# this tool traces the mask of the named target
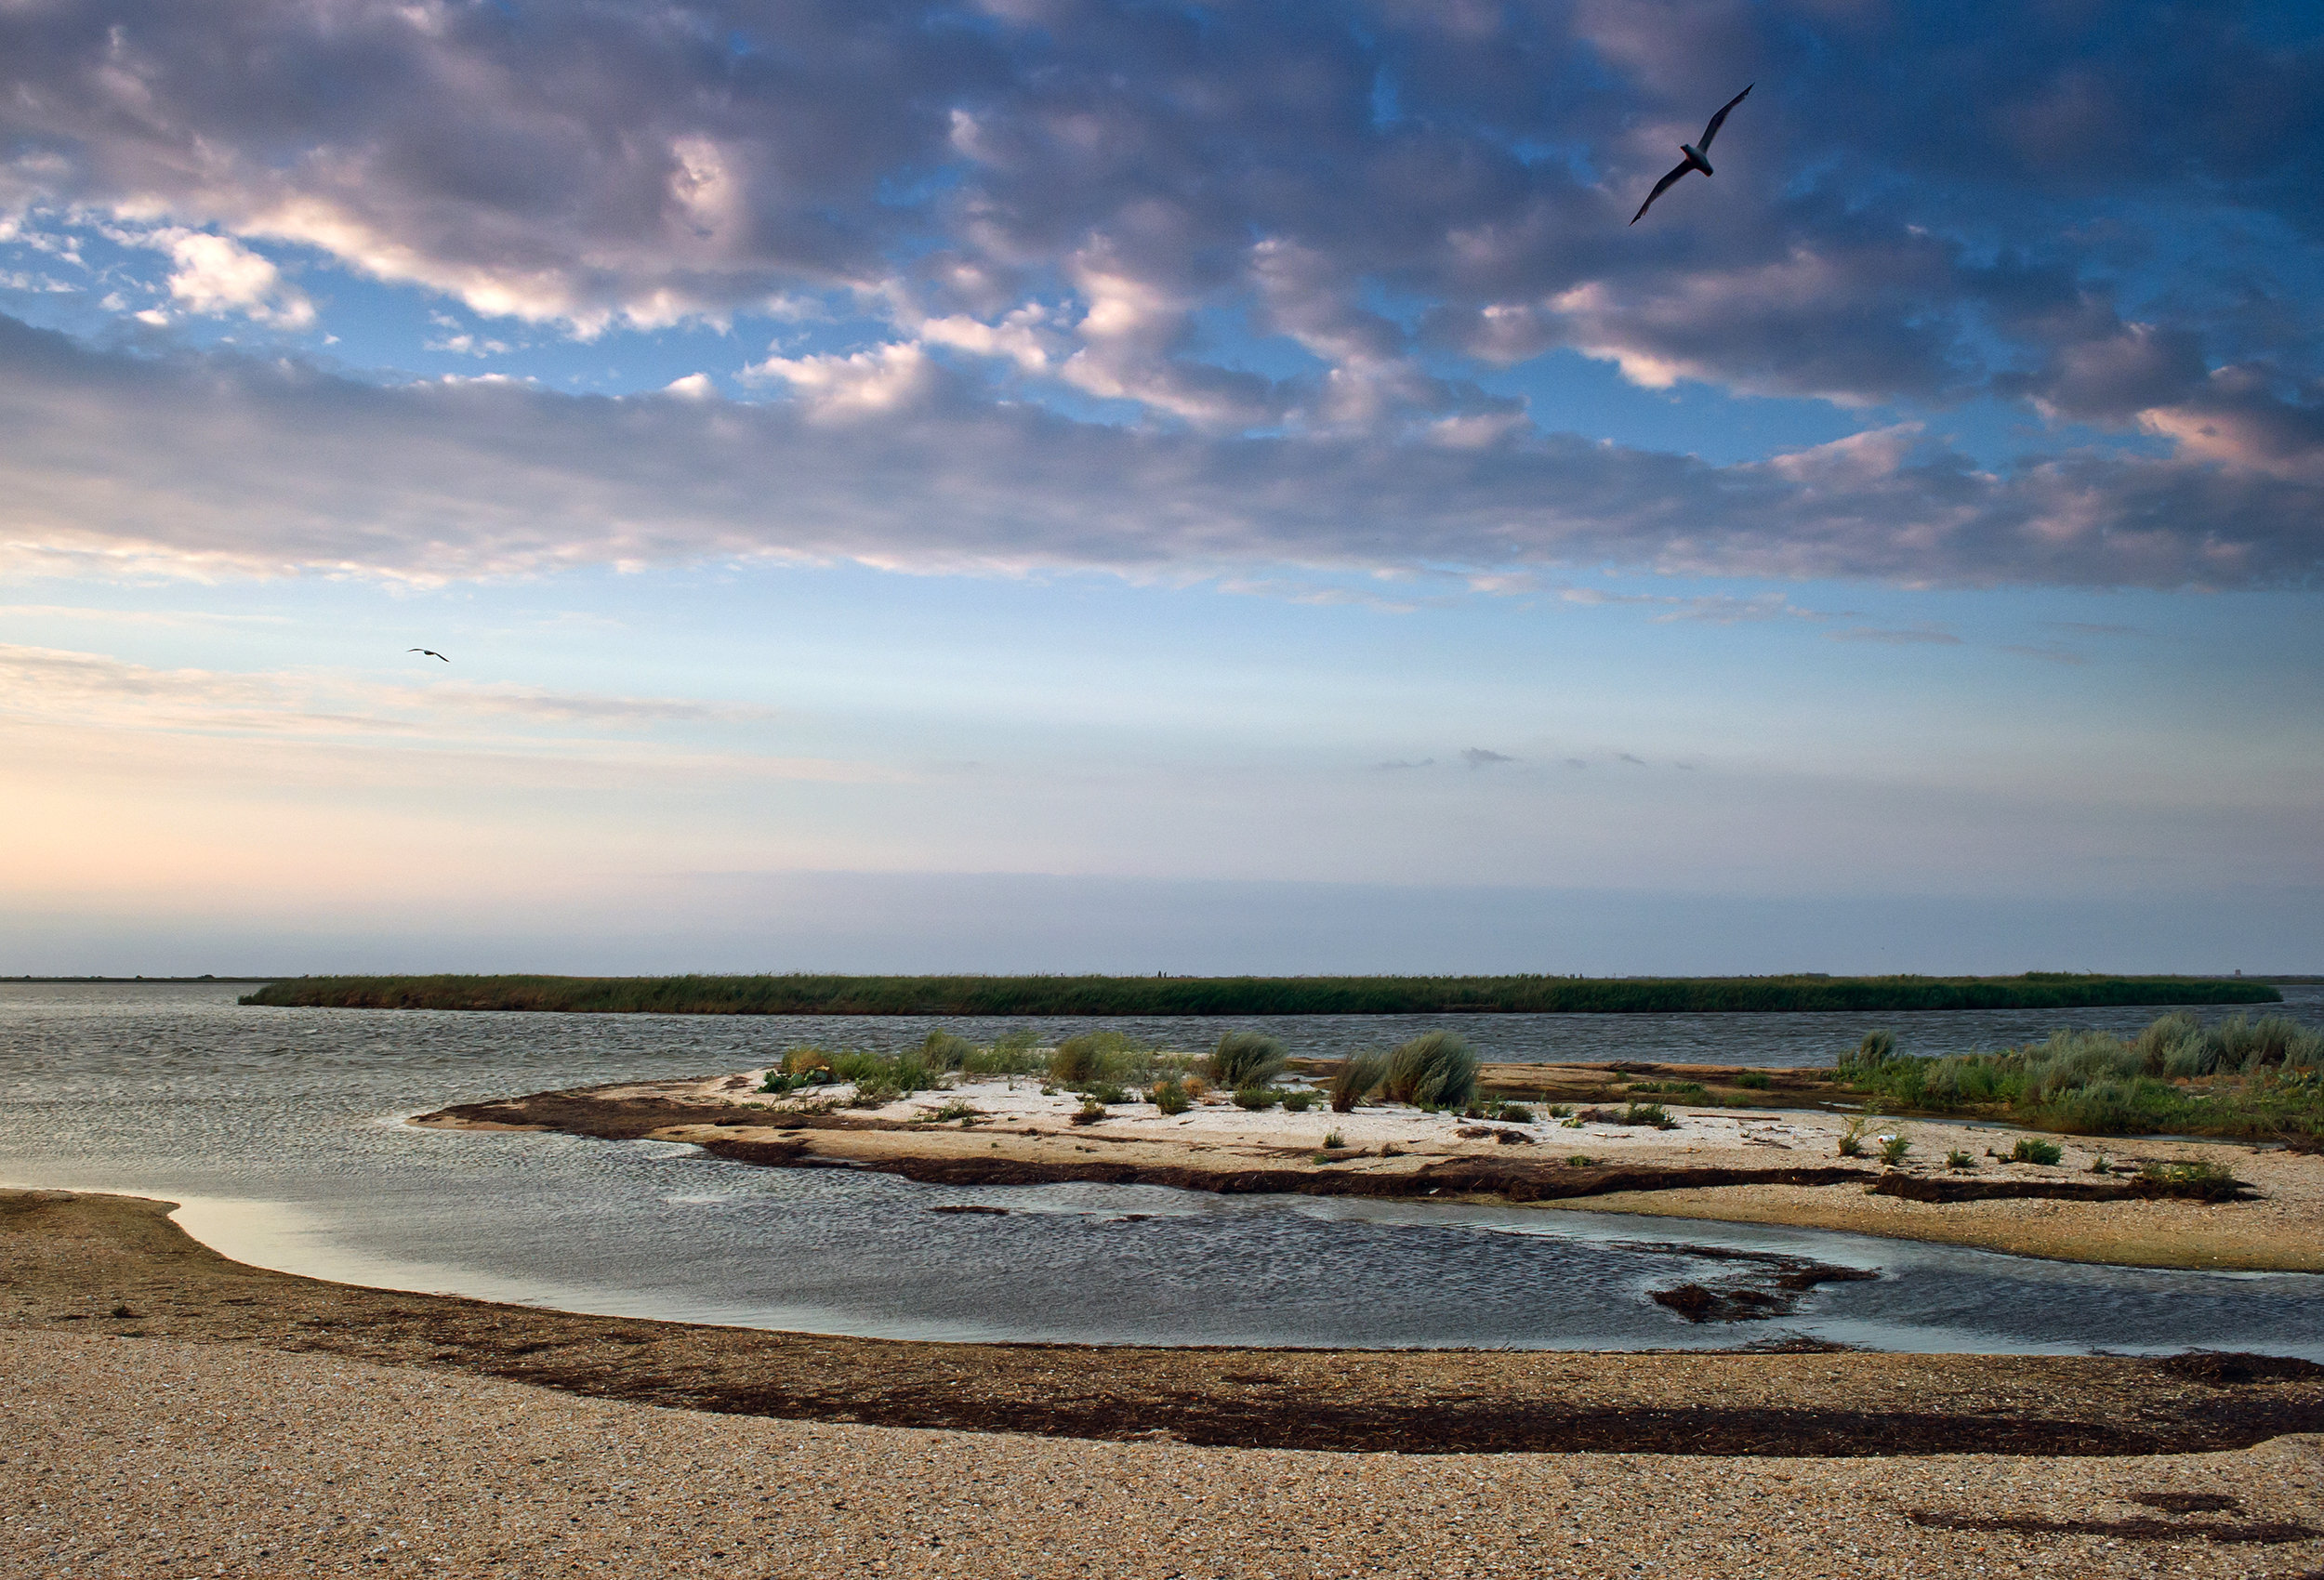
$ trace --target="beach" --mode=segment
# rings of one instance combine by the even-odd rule
[[[0,1565],[22,1573],[1085,1574],[1137,1576],[1546,1574],[1811,1577],[1873,1564],[1893,1573],[1962,1576],[2019,1568],[2105,1575],[2304,1575],[2324,1564],[2324,1366],[2266,1360],[1214,1350],[898,1344],[646,1323],[326,1284],[236,1265],[183,1236],[156,1202],[52,1192],[0,1192],[0,1354],[9,1395]],[[1182,1442],[1150,1403],[1251,1396],[1277,1420],[1378,1407],[1376,1445],[1271,1449]],[[1107,1437],[1037,1429],[971,1430],[843,1418],[917,1410],[935,1420],[944,1395],[1109,1404]],[[1429,1420],[1518,1418],[1549,1400],[1574,1451],[1430,1453]]]

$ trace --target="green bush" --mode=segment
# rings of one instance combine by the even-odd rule
[[[920,1060],[928,1068],[939,1072],[961,1070],[979,1050],[974,1043],[956,1034],[941,1030],[931,1030],[925,1037],[918,1051]]]
[[[1842,1055],[1838,1062],[1838,1067],[1842,1075],[1876,1072],[1895,1056],[1895,1041],[1894,1034],[1882,1029],[1866,1033],[1855,1049]]]
[[[1084,1088],[1085,1099],[1094,1100],[1105,1106],[1126,1103],[1132,1100],[1131,1094],[1120,1085],[1109,1082],[1096,1082]]]
[[[1284,1092],[1281,1099],[1282,1105],[1287,1112],[1298,1113],[1304,1112],[1314,1104],[1321,1094],[1310,1089],[1291,1089]]]
[[[1502,1103],[1494,1113],[1493,1117],[1505,1123],[1529,1124],[1535,1121],[1535,1112],[1526,1105],[1518,1103]]]
[[[1332,1069],[1327,1086],[1332,1110],[1340,1113],[1349,1113],[1379,1088],[1387,1073],[1388,1060],[1385,1055],[1366,1051],[1341,1059]]]
[[[1076,1112],[1070,1116],[1070,1122],[1076,1126],[1085,1126],[1096,1123],[1107,1117],[1107,1106],[1094,1096],[1085,1094]]]
[[[1235,1089],[1232,1095],[1232,1101],[1239,1108],[1252,1112],[1259,1112],[1273,1108],[1281,1099],[1282,1094],[1272,1088],[1258,1086],[1246,1086]]]
[[[1235,1089],[1265,1086],[1287,1067],[1288,1052],[1281,1042],[1266,1034],[1245,1031],[1229,1031],[1221,1035],[1206,1061],[1206,1072],[1216,1084]]]
[[[1757,1090],[1771,1089],[1774,1084],[1771,1076],[1760,1071],[1750,1070],[1739,1073],[1734,1079],[1734,1084],[1742,1087]]]
[[[1191,1105],[1191,1099],[1182,1081],[1172,1078],[1157,1082],[1151,1090],[1151,1100],[1165,1115],[1175,1115],[1185,1113]]]
[[[2014,1145],[2011,1156],[2012,1161],[2034,1164],[2046,1166],[2057,1165],[2062,1160],[2063,1149],[2059,1144],[2048,1140],[2027,1137],[2018,1139]]]
[[[1908,1139],[1900,1135],[1890,1135],[1881,1140],[1880,1154],[1882,1162],[1892,1166],[1901,1165],[1910,1151],[1912,1146]]]
[[[1632,1101],[1616,1123],[1627,1126],[1650,1126],[1658,1129],[1669,1129],[1674,1127],[1676,1122],[1659,1103],[1639,1103]]]
[[[941,1105],[934,1113],[932,1117],[936,1122],[967,1121],[982,1116],[982,1111],[963,1099],[952,1099]]]
[[[1326,1151],[1336,1151],[1344,1148],[1345,1142],[1342,1134],[1336,1129],[1326,1133],[1321,1144]]]
[[[1953,1149],[1947,1153],[1947,1167],[1955,1170],[1971,1170],[1976,1166],[1974,1160],[1968,1152],[1959,1149]]]
[[[1479,1059],[1464,1039],[1453,1032],[1429,1032],[1396,1047],[1389,1057],[1381,1089],[1387,1099],[1433,1110],[1465,1107],[1474,1096]]]

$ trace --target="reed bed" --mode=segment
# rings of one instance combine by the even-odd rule
[[[2185,1012],[2163,1015],[2129,1041],[2100,1031],[2062,1031],[2026,1047],[1931,1058],[1899,1054],[1887,1032],[1871,1033],[1838,1064],[1842,1081],[1890,1111],[1989,1114],[2063,1132],[2093,1135],[2172,1133],[2287,1139],[2304,1146],[2324,1140],[2324,1034],[2275,1015],[2254,1020],[2240,1013],[2208,1028]]]
[[[804,974],[640,978],[533,976],[344,976],[284,979],[242,997],[244,1004],[285,1007],[608,1013],[780,1015],[1158,1016],[1536,1012],[1895,1011],[1930,1009],[2251,1004],[2280,1002],[2275,987],[2251,980],[2034,973],[2007,978],[1845,977],[1813,976],[1681,979],[1589,979],[1538,975],[1490,977],[1233,977],[978,976],[883,977]]]

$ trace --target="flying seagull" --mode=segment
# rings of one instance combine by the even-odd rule
[[[1750,85],[1717,112],[1710,119],[1697,145],[1681,144],[1685,159],[1658,181],[1631,222],[1633,226],[1663,192],[1684,176],[1693,170],[1698,170],[1707,177],[1713,175],[1713,169],[1707,157],[1708,151],[1730,112],[1747,97],[1754,85]]]
[[[449,660],[440,653],[433,651],[416,647],[406,651],[436,658],[448,664]]]

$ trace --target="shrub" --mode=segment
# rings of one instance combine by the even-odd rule
[[[1589,1154],[1571,1154],[1566,1160],[1568,1166],[1580,1167],[1595,1166],[1596,1160]]]
[[[1249,1112],[1259,1112],[1273,1108],[1281,1099],[1282,1094],[1271,1088],[1257,1086],[1247,1086],[1235,1089],[1232,1099],[1235,1106]]]
[[[1563,1120],[1571,1117],[1574,1112],[1573,1106],[1569,1104],[1556,1104],[1547,1107],[1546,1112],[1550,1118]]]
[[[1183,1083],[1176,1079],[1166,1079],[1156,1084],[1151,1090],[1151,1099],[1163,1114],[1169,1115],[1183,1113],[1191,1105],[1191,1099]]]
[[[1076,1112],[1070,1116],[1070,1122],[1076,1126],[1085,1126],[1096,1123],[1107,1117],[1107,1107],[1094,1096],[1085,1094]]]
[[[1019,1031],[1000,1037],[991,1044],[975,1049],[962,1058],[959,1067],[965,1073],[975,1074],[1030,1074],[1044,1069],[1047,1063],[1037,1052],[1038,1034],[1031,1031]]]
[[[956,1034],[941,1030],[931,1030],[925,1037],[918,1050],[920,1060],[931,1071],[944,1072],[964,1069],[979,1050],[974,1043]]]
[[[1093,1099],[1105,1106],[1125,1103],[1132,1100],[1130,1092],[1119,1085],[1109,1082],[1096,1082],[1084,1088],[1085,1099]]]
[[[1388,1060],[1384,1055],[1369,1051],[1356,1053],[1341,1060],[1334,1066],[1328,1078],[1327,1089],[1332,1109],[1340,1113],[1351,1112],[1380,1086],[1386,1074]]]
[[[1742,1087],[1757,1090],[1772,1089],[1773,1080],[1769,1075],[1760,1071],[1743,1071],[1735,1077],[1734,1084]]]
[[[2062,1160],[2063,1149],[2058,1143],[2030,1137],[2017,1139],[2012,1150],[2011,1160],[2048,1166],[2056,1165]]]
[[[1085,1033],[1063,1040],[1056,1046],[1050,1060],[1049,1073],[1052,1081],[1062,1086],[1077,1086],[1096,1080],[1110,1073],[1108,1053],[1113,1051],[1104,1046],[1105,1034]]]
[[[1617,1122],[1626,1126],[1642,1126],[1666,1130],[1674,1127],[1676,1122],[1659,1103],[1642,1103],[1631,1102]]]
[[[1947,1167],[1955,1170],[1970,1170],[1976,1166],[1974,1159],[1968,1152],[1959,1149],[1953,1149],[1947,1153]]]
[[[1291,1089],[1284,1092],[1281,1099],[1282,1105],[1287,1112],[1298,1113],[1304,1112],[1317,1099],[1320,1094],[1311,1089]]]
[[[1231,1031],[1222,1034],[1206,1061],[1206,1073],[1218,1084],[1235,1089],[1261,1086],[1274,1080],[1287,1065],[1288,1052],[1279,1040],[1255,1032]]]
[[[783,1073],[797,1075],[818,1070],[827,1072],[834,1066],[832,1057],[823,1049],[811,1047],[797,1047],[786,1050],[779,1065]]]
[[[894,1101],[907,1094],[892,1080],[877,1077],[867,1077],[856,1082],[854,1095],[848,1105],[856,1108],[877,1108]]]
[[[1892,1166],[1901,1165],[1910,1151],[1912,1145],[1908,1139],[1900,1135],[1891,1135],[1881,1139],[1880,1154],[1882,1162]]]
[[[1535,1121],[1535,1113],[1529,1106],[1518,1103],[1503,1103],[1495,1111],[1494,1117],[1506,1123],[1529,1124]]]
[[[965,1122],[982,1116],[982,1111],[963,1099],[954,1099],[945,1102],[933,1112],[933,1119],[939,1123],[957,1120]]]
[[[1340,1132],[1335,1129],[1326,1133],[1321,1144],[1326,1151],[1334,1151],[1342,1149],[1345,1145],[1344,1138]]]
[[[1381,1088],[1387,1099],[1429,1109],[1462,1108],[1473,1098],[1479,1060],[1465,1040],[1453,1032],[1430,1032],[1399,1046],[1389,1057]]]

